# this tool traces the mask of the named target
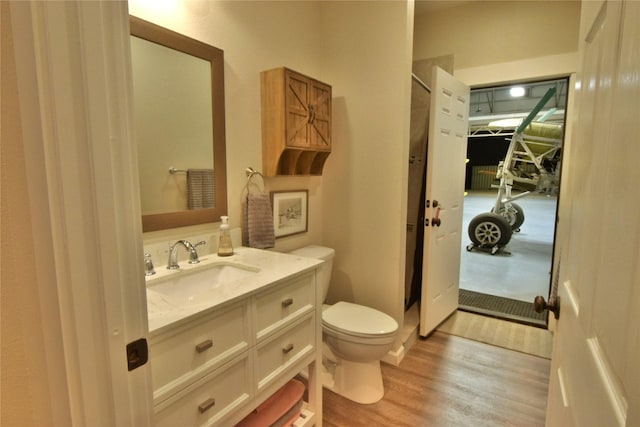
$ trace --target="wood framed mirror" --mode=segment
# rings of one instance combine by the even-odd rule
[[[143,231],[145,232],[219,221],[220,216],[227,214],[226,161],[224,86],[224,59],[222,50],[138,18],[130,16],[132,70],[134,94],[134,125],[138,149],[138,159],[140,175],[140,193]]]

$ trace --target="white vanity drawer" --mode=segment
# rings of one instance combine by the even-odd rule
[[[315,277],[313,272],[300,277],[296,278],[271,290],[257,295],[255,300],[256,308],[257,339],[260,340],[274,332],[279,328],[308,312],[313,312],[315,304]]]
[[[191,385],[172,398],[162,404],[155,407],[154,422],[154,427],[183,427],[224,425],[221,421],[230,413],[242,405],[252,397],[252,391],[251,364],[248,352],[245,356],[222,367]]]
[[[281,333],[267,340],[258,346],[256,362],[256,378],[258,386],[258,391],[260,391],[292,365],[315,351],[315,342],[316,336],[315,317],[312,313]]]
[[[247,301],[243,301],[220,309],[201,319],[173,329],[165,333],[150,338],[150,354],[152,362],[152,380],[154,391],[154,403],[161,402],[174,393],[176,389],[211,371],[249,348],[250,338],[250,328]]]

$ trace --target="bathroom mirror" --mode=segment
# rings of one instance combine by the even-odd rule
[[[132,69],[134,96],[134,125],[138,151],[140,192],[143,232],[219,221],[220,216],[227,214],[224,84],[224,59],[222,50],[135,17],[130,17]]]

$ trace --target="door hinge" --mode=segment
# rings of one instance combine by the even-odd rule
[[[127,344],[126,349],[127,360],[128,366],[128,371],[131,371],[147,363],[148,359],[148,347],[147,342],[145,338],[142,338]]]

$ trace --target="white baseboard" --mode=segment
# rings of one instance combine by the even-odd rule
[[[396,366],[398,366],[403,359],[405,355],[405,346],[401,344],[398,348],[390,350],[381,360],[383,362]]]
[[[403,359],[405,355],[415,343],[418,337],[419,319],[419,310],[416,303],[409,310],[405,312],[404,321],[401,333],[402,335],[402,342],[397,348],[390,351],[382,358],[383,362],[398,366]]]

